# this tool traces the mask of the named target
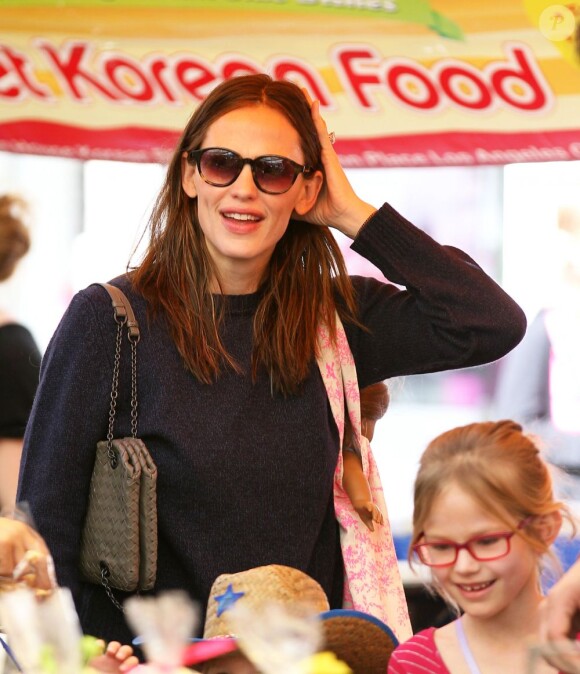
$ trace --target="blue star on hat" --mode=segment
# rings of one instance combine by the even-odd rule
[[[236,604],[239,599],[246,594],[243,592],[235,592],[233,588],[232,584],[229,584],[225,592],[221,595],[215,597],[215,601],[218,603],[217,616],[218,618],[226,611]]]

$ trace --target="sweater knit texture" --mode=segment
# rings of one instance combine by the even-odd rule
[[[144,299],[133,292],[125,276],[112,281],[127,293],[141,327],[138,360],[139,435],[157,463],[159,550],[156,592],[183,587],[199,604],[202,616],[213,580],[221,573],[233,573],[256,566],[275,563],[296,567],[315,578],[323,587],[333,608],[340,607],[343,587],[343,566],[333,502],[333,477],[339,450],[338,433],[315,360],[299,395],[287,398],[271,393],[269,377],[263,371],[253,383],[250,373],[253,319],[260,293],[220,297],[226,308],[222,339],[245,373],[224,372],[213,385],[201,384],[185,367],[171,339],[163,316],[148,318]],[[385,204],[362,228],[351,248],[374,263],[390,282],[354,276],[360,318],[369,331],[345,325],[361,387],[392,377],[478,365],[500,358],[520,341],[525,331],[525,317],[518,305],[462,251],[439,244]],[[132,637],[121,614],[109,601],[101,587],[82,582],[78,571],[79,547],[97,441],[106,438],[116,328],[109,297],[101,287],[93,285],[75,294],[43,357],[40,383],[26,434],[18,498],[29,502],[37,526],[53,553],[59,582],[72,589],[84,632],[127,643]],[[115,437],[130,435],[128,349],[125,343]]]

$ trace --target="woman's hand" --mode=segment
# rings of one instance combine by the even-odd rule
[[[350,238],[354,238],[361,226],[376,209],[358,197],[350,184],[332,144],[326,124],[320,113],[319,100],[312,101],[307,91],[303,90],[310,105],[312,117],[317,130],[322,147],[322,161],[325,171],[325,180],[317,200],[313,208],[300,218],[315,225],[331,226],[337,229]]]
[[[577,560],[549,591],[541,606],[540,638],[545,646],[544,656],[547,661],[562,672],[580,672],[580,643],[578,639],[580,632],[580,560]]]
[[[20,521],[7,518],[0,518],[0,588],[10,586],[17,582],[24,582],[32,588],[49,591],[56,586],[54,567],[50,553],[42,537],[28,525]]]

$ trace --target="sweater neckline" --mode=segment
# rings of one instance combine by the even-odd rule
[[[253,312],[257,309],[259,301],[263,293],[259,290],[255,292],[241,295],[227,295],[217,294],[213,296],[216,304],[219,308],[223,306],[226,312],[231,315],[239,314],[248,314]]]

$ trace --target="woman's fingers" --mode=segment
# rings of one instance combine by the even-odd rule
[[[53,560],[43,539],[36,532],[23,522],[2,518],[0,526],[0,576],[13,582],[26,582],[29,586],[44,590],[49,590],[56,586]]]
[[[332,152],[332,154],[336,156],[333,145],[336,139],[336,135],[335,132],[329,132],[327,125],[320,111],[320,103],[318,100],[314,100],[311,104],[311,112],[314,123],[317,129],[323,152]]]
[[[316,99],[312,99],[307,89],[302,88],[303,93],[310,107],[313,121],[316,127],[323,150],[331,149],[336,139],[336,134],[333,132],[328,132],[326,123],[320,112],[320,102]]]
[[[16,523],[12,520],[5,518],[0,518],[0,576],[7,577],[11,577],[15,566],[25,553],[27,548],[25,535],[26,531],[25,526],[21,523]]]
[[[325,121],[320,112],[320,101],[312,99],[307,91],[303,90],[310,107],[312,119],[319,137],[321,148],[321,159],[324,169],[325,179],[314,206],[299,218],[315,225],[330,226],[337,229],[350,238],[354,238],[358,232],[361,226],[376,209],[371,205],[361,200],[354,191],[342,166],[339,158],[333,146],[334,133],[330,134]]]

